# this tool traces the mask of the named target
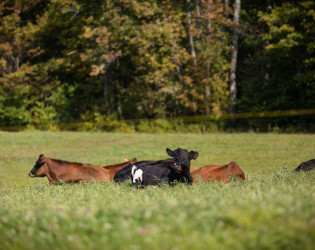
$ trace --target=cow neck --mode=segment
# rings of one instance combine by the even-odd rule
[[[190,172],[190,167],[186,170],[181,172],[181,178],[185,178],[187,183],[192,183],[193,181],[193,179]]]
[[[125,162],[120,164],[113,165],[109,165],[102,168],[109,171],[111,171],[117,172],[129,165],[133,163],[131,161],[127,161],[129,162]]]
[[[53,164],[52,160],[50,158],[46,158],[46,160],[45,161],[48,169],[47,171],[47,175],[46,173],[48,180],[49,178],[49,182],[53,184],[57,183],[58,179],[58,172],[55,170],[60,166],[56,166],[56,164]]]
[[[190,166],[187,171],[187,173],[185,173],[185,177],[187,178],[187,182],[190,183],[194,182],[193,181],[192,174],[191,176],[190,170]]]

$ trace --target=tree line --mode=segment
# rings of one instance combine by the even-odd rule
[[[80,121],[94,123],[101,121],[192,116],[206,116],[227,113],[240,113],[315,108],[315,2],[307,0],[298,1],[200,0],[175,1],[171,0],[98,0],[94,1],[72,0],[4,0],[0,4],[0,127],[26,125],[41,128],[48,128],[53,125]],[[256,127],[261,128],[272,127],[309,129],[314,128],[314,116],[299,116],[224,122],[224,126]]]

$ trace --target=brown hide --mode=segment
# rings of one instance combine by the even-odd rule
[[[82,182],[101,181],[109,181],[109,170],[105,169],[100,166],[94,166],[94,165],[78,163],[52,159],[44,156],[40,156],[40,160],[44,163],[43,164],[34,175],[31,170],[29,174],[30,177],[42,177],[47,176],[48,180],[49,180],[50,184],[55,185],[58,181],[62,181],[66,183],[74,183],[82,181]]]
[[[237,179],[241,180],[245,180],[245,175],[243,171],[241,169],[236,162],[233,161],[228,164],[222,165],[207,165],[200,168],[196,170],[193,169],[196,167],[191,167],[191,174],[193,178],[193,183],[197,183],[203,181],[219,181],[228,182],[231,175],[233,175],[237,177]]]
[[[136,162],[137,162],[137,158],[132,158],[134,159],[129,160],[126,162],[125,162],[118,164],[111,165],[105,166],[103,168],[108,170],[109,172],[109,180],[113,180],[114,177],[116,173],[127,166]]]
[[[190,166],[190,173],[191,173],[199,169],[198,167]]]

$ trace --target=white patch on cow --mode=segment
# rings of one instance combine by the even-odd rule
[[[136,165],[133,165],[131,172],[131,175],[134,176],[135,172],[137,169]]]
[[[139,170],[136,170],[133,176],[133,183],[136,183],[137,180],[140,180],[141,183],[143,179],[142,174],[143,176],[143,171],[141,169],[137,169]]]

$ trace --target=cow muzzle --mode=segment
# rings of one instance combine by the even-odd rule
[[[181,173],[182,171],[182,170],[181,166],[177,165],[174,165],[175,172],[177,173]]]
[[[32,178],[36,177],[35,176],[32,172],[29,172],[29,176]]]

